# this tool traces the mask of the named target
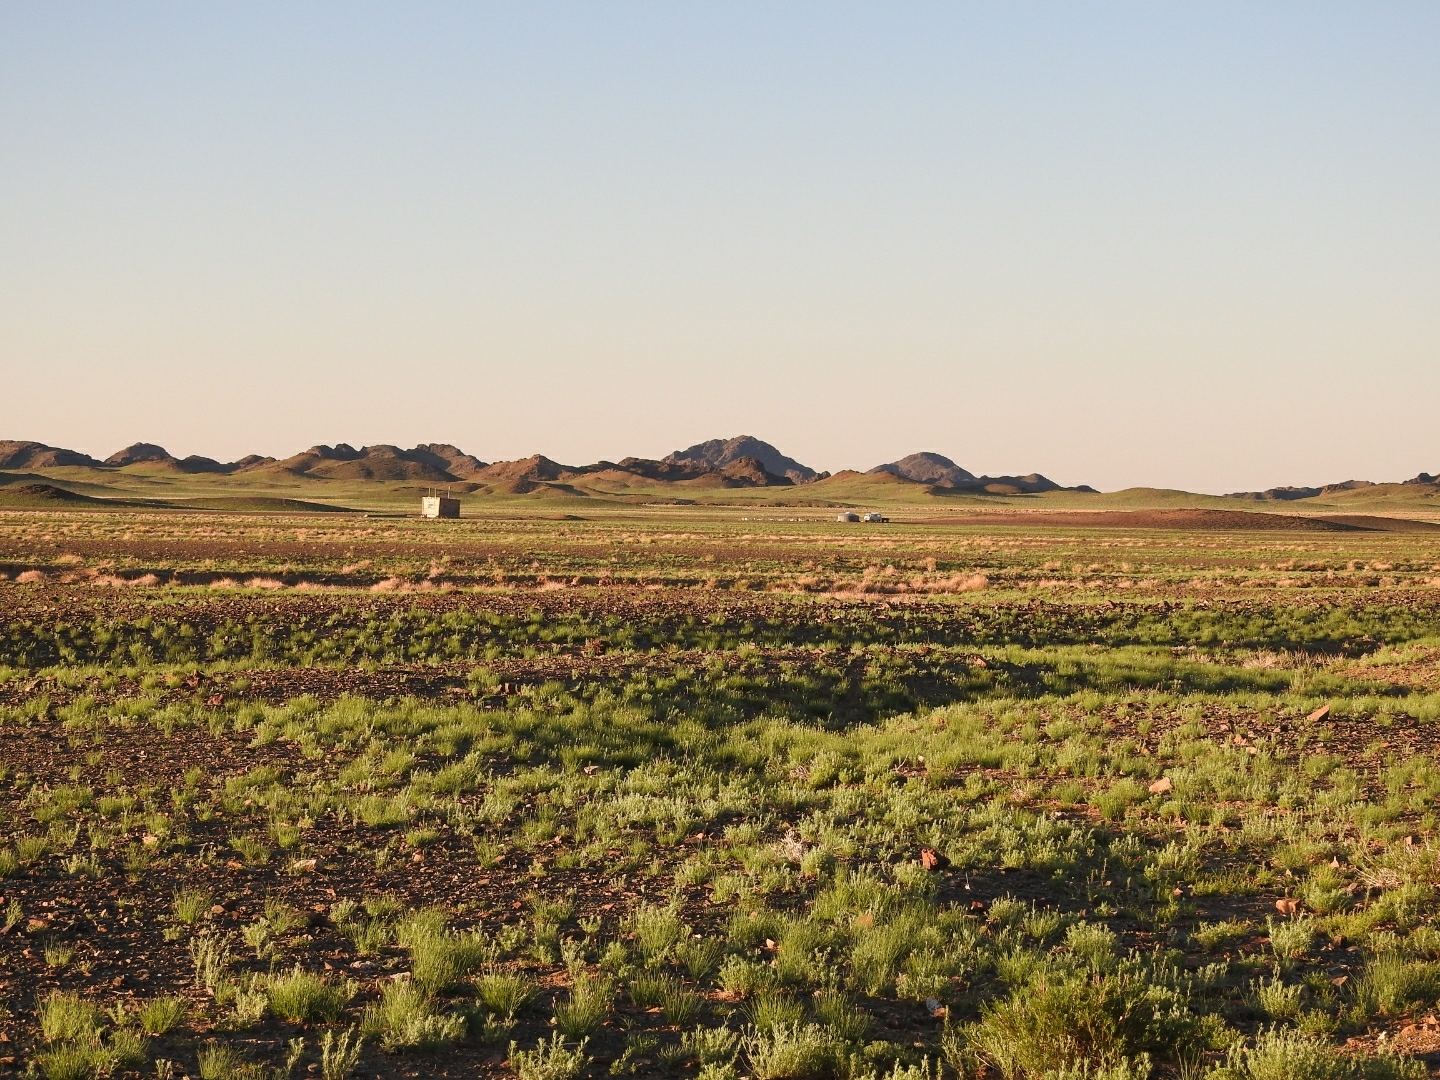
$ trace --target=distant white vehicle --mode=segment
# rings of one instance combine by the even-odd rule
[[[836,520],[840,523],[855,523],[861,520],[859,515],[853,512],[843,512],[838,515]]]
[[[868,512],[863,515],[861,520],[868,523],[882,523],[886,521],[882,514],[878,512]]]

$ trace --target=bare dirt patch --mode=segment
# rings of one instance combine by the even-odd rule
[[[1027,512],[974,514],[944,518],[930,518],[908,523],[929,525],[946,524],[989,527],[1003,525],[1084,528],[1154,529],[1221,531],[1349,532],[1386,531],[1422,532],[1440,529],[1440,525],[1418,521],[1366,515],[1329,515],[1320,517],[1241,511],[1198,509],[1127,511]]]

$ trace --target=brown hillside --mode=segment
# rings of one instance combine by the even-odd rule
[[[570,478],[577,475],[577,471],[537,453],[529,458],[495,463],[481,469],[472,474],[473,479],[485,483],[515,481],[553,481]]]
[[[70,466],[98,467],[101,463],[88,455],[31,441],[0,440],[0,469],[11,470],[63,467]]]
[[[664,462],[687,466],[700,470],[723,470],[726,466],[747,459],[755,460],[762,470],[774,476],[787,478],[793,483],[808,483],[820,478],[822,474],[783,454],[770,444],[751,436],[740,436],[725,440],[711,440],[668,455]]]
[[[320,445],[268,467],[314,478],[348,480],[416,481],[442,483],[459,478],[445,470],[448,460],[427,447],[418,447],[410,452],[384,443],[357,450],[345,443],[333,446]]]

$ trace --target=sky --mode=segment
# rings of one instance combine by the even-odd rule
[[[1037,470],[1063,483],[1218,492],[1440,472],[1440,6],[1432,3],[669,3],[30,3],[0,0],[0,438],[32,439],[104,456],[136,440],[228,460],[251,452],[285,457],[315,443],[453,443],[488,461],[542,453],[568,463],[662,454],[710,438],[753,433],[817,469],[865,468],[925,449],[992,476]]]

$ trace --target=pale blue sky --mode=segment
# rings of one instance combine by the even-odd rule
[[[1440,471],[1440,8],[1433,4],[322,4],[57,4],[0,4],[0,438],[31,438],[103,454],[141,438],[183,453],[286,455],[315,442],[453,442],[489,461],[541,452],[569,462],[663,453],[705,438],[753,432],[817,468],[867,467],[923,448],[944,452],[975,472],[1042,471],[1066,483],[1167,485],[1214,491]]]

